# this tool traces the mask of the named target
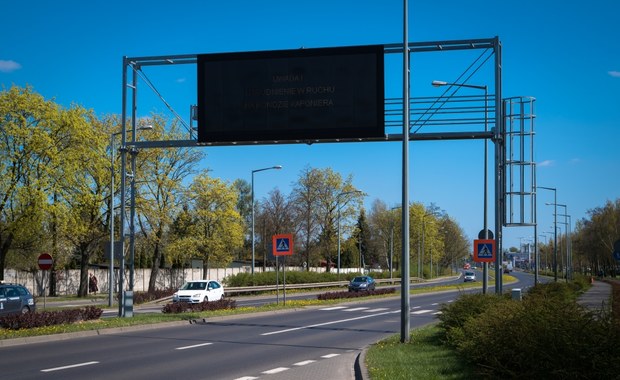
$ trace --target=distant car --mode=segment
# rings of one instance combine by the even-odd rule
[[[348,286],[348,289],[350,292],[355,291],[366,291],[375,290],[376,284],[375,280],[369,276],[357,276],[351,280]]]
[[[33,295],[24,286],[17,284],[0,283],[0,316],[5,316],[5,315],[34,312],[36,307]]]
[[[172,298],[173,302],[182,302],[197,303],[221,300],[224,296],[224,288],[218,281],[212,280],[197,280],[186,282],[178,291],[174,293]]]
[[[464,282],[475,281],[476,281],[476,276],[475,272],[467,271],[464,274]]]
[[[471,269],[471,265],[469,263],[465,263],[463,269],[467,270],[470,269]]]

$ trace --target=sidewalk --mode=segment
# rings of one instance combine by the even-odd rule
[[[610,311],[611,303],[612,286],[608,283],[602,281],[594,280],[592,287],[580,296],[577,300],[578,303],[592,311],[601,311],[603,310]]]

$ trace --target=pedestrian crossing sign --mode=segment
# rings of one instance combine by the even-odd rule
[[[474,255],[473,260],[476,262],[495,262],[495,240],[491,239],[475,239],[474,242]]]
[[[293,239],[292,234],[279,234],[277,235],[273,235],[272,239],[273,253],[274,256],[278,256],[293,255]]]

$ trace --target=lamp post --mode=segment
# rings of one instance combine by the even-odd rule
[[[340,225],[340,215],[341,217],[340,209],[341,211],[340,202],[340,197],[346,195],[350,194],[361,193],[361,190],[356,190],[352,191],[348,191],[339,193],[336,197],[337,217],[337,270],[338,282],[340,279],[341,256]]]
[[[483,193],[483,223],[484,239],[489,239],[488,222],[487,213],[488,215],[488,146],[486,138],[484,144],[483,184],[484,188]],[[434,80],[431,84],[435,87],[452,86],[470,88],[484,91],[484,129],[486,133],[488,130],[488,87],[485,85],[476,85],[461,83],[450,83],[443,81]],[[483,262],[483,293],[486,293],[487,288],[488,266],[488,262]]]
[[[567,204],[559,204],[555,205],[564,208],[564,214],[556,215],[565,217],[563,223],[565,227],[566,237],[566,280],[568,283],[569,277],[570,253],[570,228],[571,222],[570,220],[571,216],[567,214]],[[550,203],[546,203],[547,205],[551,205]]]
[[[554,200],[553,204],[555,209],[554,212],[554,255],[553,259],[554,277],[554,281],[557,282],[558,278],[557,255],[557,189],[552,187],[536,186],[536,188],[542,189],[549,190],[554,192]]]
[[[281,165],[277,165],[275,166],[252,170],[251,173],[251,224],[252,246],[252,252],[251,273],[253,279],[255,268],[255,218],[254,195],[254,174],[257,172],[276,169],[275,170],[283,169]]]

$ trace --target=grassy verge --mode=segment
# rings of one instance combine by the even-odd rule
[[[443,344],[440,339],[440,329],[435,326],[428,326],[413,331],[410,336],[410,342],[406,344],[400,343],[400,336],[393,336],[370,347],[366,356],[366,363],[370,376],[374,380],[395,380],[414,379],[418,380],[433,379],[470,379],[476,377],[470,366],[459,357],[454,351]]]

